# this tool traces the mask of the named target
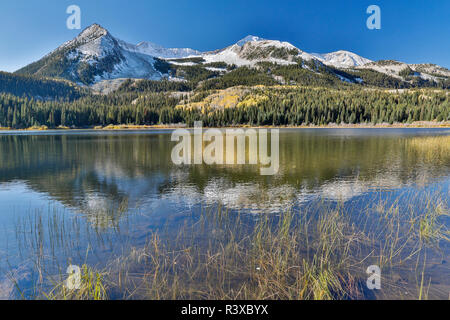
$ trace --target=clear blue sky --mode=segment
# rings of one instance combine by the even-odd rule
[[[170,47],[189,47],[199,50],[211,50],[225,47],[250,34],[266,38],[287,41],[308,52],[324,53],[342,49],[352,51],[373,60],[394,59],[410,63],[432,62],[450,68],[450,0],[414,0],[329,0],[304,1],[226,0],[174,0],[170,1],[140,0],[42,0],[36,1],[24,0],[2,1],[0,3],[0,70],[12,71],[38,59],[64,42],[76,36],[80,30],[67,30],[66,25],[66,8],[73,3],[82,8],[82,29],[95,22],[108,29],[114,36],[132,43],[149,41]],[[372,4],[380,5],[382,15],[382,30],[371,30],[366,29],[366,8]]]

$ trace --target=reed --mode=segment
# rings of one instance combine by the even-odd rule
[[[434,162],[432,163],[450,161],[450,136],[436,136],[434,137],[418,137],[407,140],[411,150],[415,151],[419,155],[427,162]]]

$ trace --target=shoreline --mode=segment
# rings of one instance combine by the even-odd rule
[[[227,129],[247,128],[260,129],[384,129],[382,128],[391,129],[395,128],[402,129],[417,129],[450,128],[450,121],[442,122],[439,123],[430,121],[428,122],[414,122],[410,124],[395,123],[393,124],[384,123],[378,124],[342,124],[338,125],[334,124],[316,126],[318,125],[284,126],[256,126],[242,125],[218,127],[204,127],[204,129],[212,128]],[[66,127],[49,128],[45,126],[19,129],[0,127],[0,132],[12,132],[16,131],[20,132],[55,131],[121,131],[144,130],[164,130],[187,129],[192,129],[194,128],[181,125],[109,125],[104,127],[100,126],[72,128]]]

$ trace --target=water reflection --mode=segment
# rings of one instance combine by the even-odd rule
[[[358,130],[282,130],[280,134],[280,170],[275,176],[261,176],[258,167],[249,165],[219,166],[194,165],[190,166],[176,166],[172,164],[170,156],[173,145],[168,131],[131,132],[80,132],[0,134],[0,223],[4,231],[0,236],[0,253],[4,259],[0,263],[0,294],[11,291],[12,286],[2,274],[4,265],[13,266],[19,280],[29,281],[19,262],[17,248],[12,247],[10,239],[15,238],[17,218],[28,216],[33,210],[48,207],[50,203],[82,218],[88,225],[105,230],[118,226],[135,212],[140,217],[131,223],[137,234],[134,241],[139,242],[153,228],[167,226],[176,233],[176,224],[181,224],[203,206],[220,204],[231,210],[255,214],[263,212],[281,212],[319,200],[341,201],[348,204],[355,212],[370,202],[371,197],[379,197],[381,190],[393,199],[405,192],[405,203],[425,198],[427,192],[438,191],[444,200],[449,198],[450,170],[450,129]],[[78,254],[82,255],[86,247],[77,243]],[[110,243],[113,247],[121,239],[111,239]],[[73,247],[68,256],[74,256]]]
[[[213,203],[220,202],[231,208],[254,210],[277,210],[318,197],[346,201],[374,190],[390,190],[412,185],[425,186],[431,183],[448,179],[450,162],[450,138],[448,130],[399,130],[381,135],[379,130],[283,130],[280,136],[280,172],[274,176],[260,176],[258,168],[250,165],[234,166],[175,166],[169,161],[172,144],[169,132],[82,134],[62,134],[0,135],[0,188],[13,181],[21,181],[36,192],[46,194],[51,198],[90,217],[94,215],[109,215],[113,221],[131,209],[165,199],[179,206],[189,207],[200,202]]]

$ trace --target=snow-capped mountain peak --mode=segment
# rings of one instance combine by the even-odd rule
[[[223,49],[205,53],[201,56],[209,63],[214,62],[222,62],[239,66],[252,66],[263,61],[281,64],[294,64],[298,62],[297,57],[306,60],[316,59],[313,56],[299,49],[290,43],[277,40],[269,40],[250,35],[235,43],[235,44]]]
[[[18,71],[21,72],[50,77],[63,77],[77,83],[89,85],[106,79],[131,78],[160,79],[161,75],[154,67],[155,59],[151,56],[131,51],[128,47],[133,47],[123,41],[116,39],[105,29],[96,23],[83,30],[76,38],[67,42],[40,60]],[[60,61],[64,61],[63,65]]]
[[[137,52],[160,58],[168,59],[179,58],[184,58],[192,56],[197,56],[201,55],[201,52],[190,48],[166,48],[157,44],[145,41],[140,43],[135,46],[136,53]]]
[[[64,52],[68,51],[69,53],[67,57],[71,60],[81,54],[85,57],[86,61],[88,57],[93,58],[101,58],[111,54],[117,54],[118,41],[104,28],[97,24],[93,24],[84,30],[75,38],[65,43],[55,50],[50,55],[56,52]]]
[[[242,47],[244,45],[248,42],[253,42],[266,40],[257,36],[249,35],[239,41],[235,44]]]
[[[97,38],[108,34],[108,31],[104,28],[98,24],[92,24],[92,25],[83,30],[83,31],[75,38],[79,40],[83,39],[87,39]]]
[[[113,42],[113,38],[106,29],[97,24],[93,24],[87,28],[82,31],[77,37],[65,43],[56,50],[63,49],[80,46],[85,44],[92,43],[92,42],[103,38],[108,38],[109,42]]]
[[[339,68],[349,68],[362,66],[372,62],[371,60],[367,59],[356,54],[355,53],[343,50],[338,51],[325,54],[313,54],[316,58],[325,64],[333,66]]]

